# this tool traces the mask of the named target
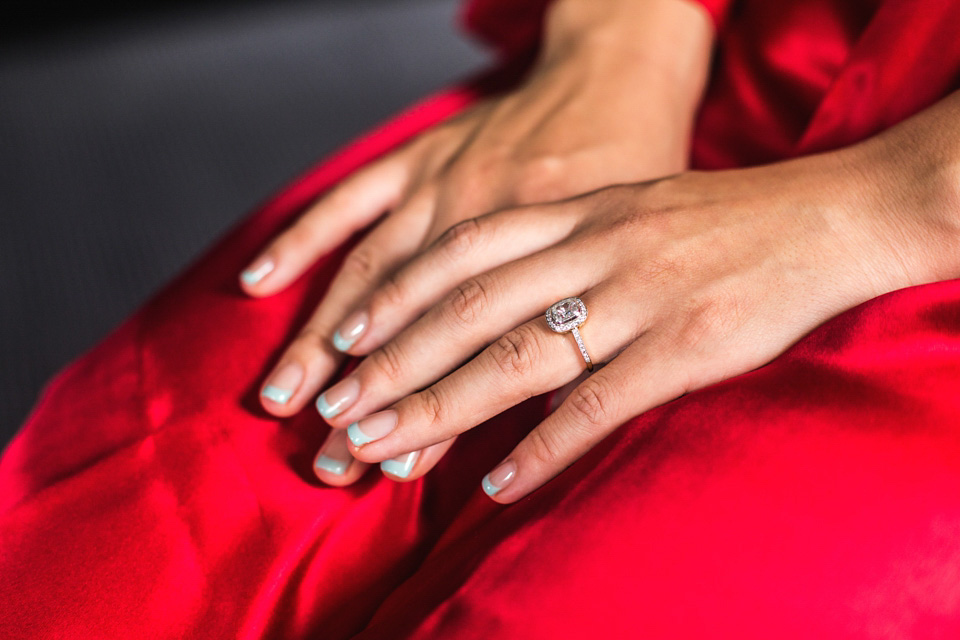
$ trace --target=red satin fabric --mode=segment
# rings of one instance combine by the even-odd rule
[[[263,375],[322,295],[346,247],[324,259],[290,289],[268,300],[247,299],[236,286],[237,273],[266,241],[336,180],[470,102],[483,90],[469,84],[432,97],[304,175],[241,223],[104,340],[54,377],[0,465],[0,636],[14,638],[413,638],[960,637],[960,280],[909,288],[876,298],[825,323],[768,366],[686,396],[632,420],[544,488],[509,508],[496,505],[481,493],[478,481],[545,413],[545,398],[533,399],[466,434],[432,473],[416,483],[397,484],[372,472],[351,489],[326,488],[313,479],[309,464],[327,429],[311,407],[289,421],[276,420],[260,409],[256,394]],[[846,145],[926,107],[960,84],[960,1],[750,0],[708,7],[721,30],[716,66],[697,129],[692,162],[699,168],[738,166]],[[536,39],[542,1],[486,0],[472,4],[467,19],[516,57]]]

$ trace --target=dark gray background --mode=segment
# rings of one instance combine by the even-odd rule
[[[0,56],[0,364],[0,447],[15,433],[48,377],[116,326],[157,288],[263,199],[329,151],[428,92],[482,66],[485,56],[455,29],[456,0],[317,0],[183,6],[179,4],[45,29],[42,21],[2,40]]]

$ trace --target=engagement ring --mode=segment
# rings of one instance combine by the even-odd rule
[[[593,364],[582,339],[578,327],[587,320],[587,309],[582,300],[577,297],[570,297],[553,304],[545,313],[547,323],[551,330],[558,333],[572,332],[578,347],[586,363],[588,372],[593,370]]]

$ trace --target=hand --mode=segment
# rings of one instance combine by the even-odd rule
[[[370,463],[386,461],[385,470],[398,480],[412,480],[429,471],[458,435],[525,399],[561,387],[581,375],[585,365],[572,337],[550,332],[542,314],[547,307],[566,296],[580,296],[590,313],[580,330],[592,358],[605,365],[588,377],[484,479],[484,488],[499,502],[513,502],[542,485],[628,419],[681,395],[764,365],[825,320],[870,298],[898,288],[960,276],[957,204],[960,180],[936,168],[930,153],[917,153],[918,128],[914,122],[889,134],[849,149],[758,168],[712,173],[690,173],[651,183],[611,187],[560,203],[531,206],[484,215],[458,227],[393,276],[389,296],[375,291],[376,317],[353,352],[370,354],[351,375],[326,392],[329,397],[350,397],[329,421],[340,430],[336,436],[355,458]],[[452,286],[453,291],[402,331],[388,318],[405,317]]]
[[[633,181],[675,173],[685,168],[692,119],[705,81],[711,40],[709,20],[699,8],[682,0],[611,0],[601,8],[591,0],[558,0],[549,16],[545,46],[528,79],[514,92],[485,100],[463,114],[441,124],[341,183],[269,244],[242,274],[241,287],[252,296],[267,296],[285,288],[322,255],[335,248],[356,231],[378,222],[350,254],[315,312],[266,378],[261,397],[265,409],[278,416],[293,415],[309,402],[338,367],[346,352],[363,340],[382,339],[414,319],[437,300],[423,297],[415,305],[393,306],[401,315],[381,317],[378,302],[395,295],[393,273],[445,233],[455,246],[464,228],[455,224],[499,208],[560,199],[608,184]],[[510,243],[515,257],[539,247],[541,240],[527,235],[522,243]],[[439,296],[445,293],[438,283],[429,290]],[[328,418],[336,409],[320,403]],[[323,478],[334,483],[345,480],[328,474]],[[368,300],[370,292],[379,287],[378,299]],[[348,313],[359,305],[368,313]],[[376,327],[369,335],[362,335],[367,326]]]

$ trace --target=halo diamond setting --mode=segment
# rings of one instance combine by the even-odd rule
[[[562,300],[552,305],[546,312],[546,320],[550,329],[558,333],[567,333],[587,320],[587,311],[583,302],[578,297],[570,297]]]
[[[554,304],[545,312],[546,321],[551,330],[558,333],[572,333],[576,341],[579,350],[587,366],[588,371],[593,371],[593,364],[579,331],[578,327],[587,320],[587,309],[582,300],[577,297],[568,297]]]

